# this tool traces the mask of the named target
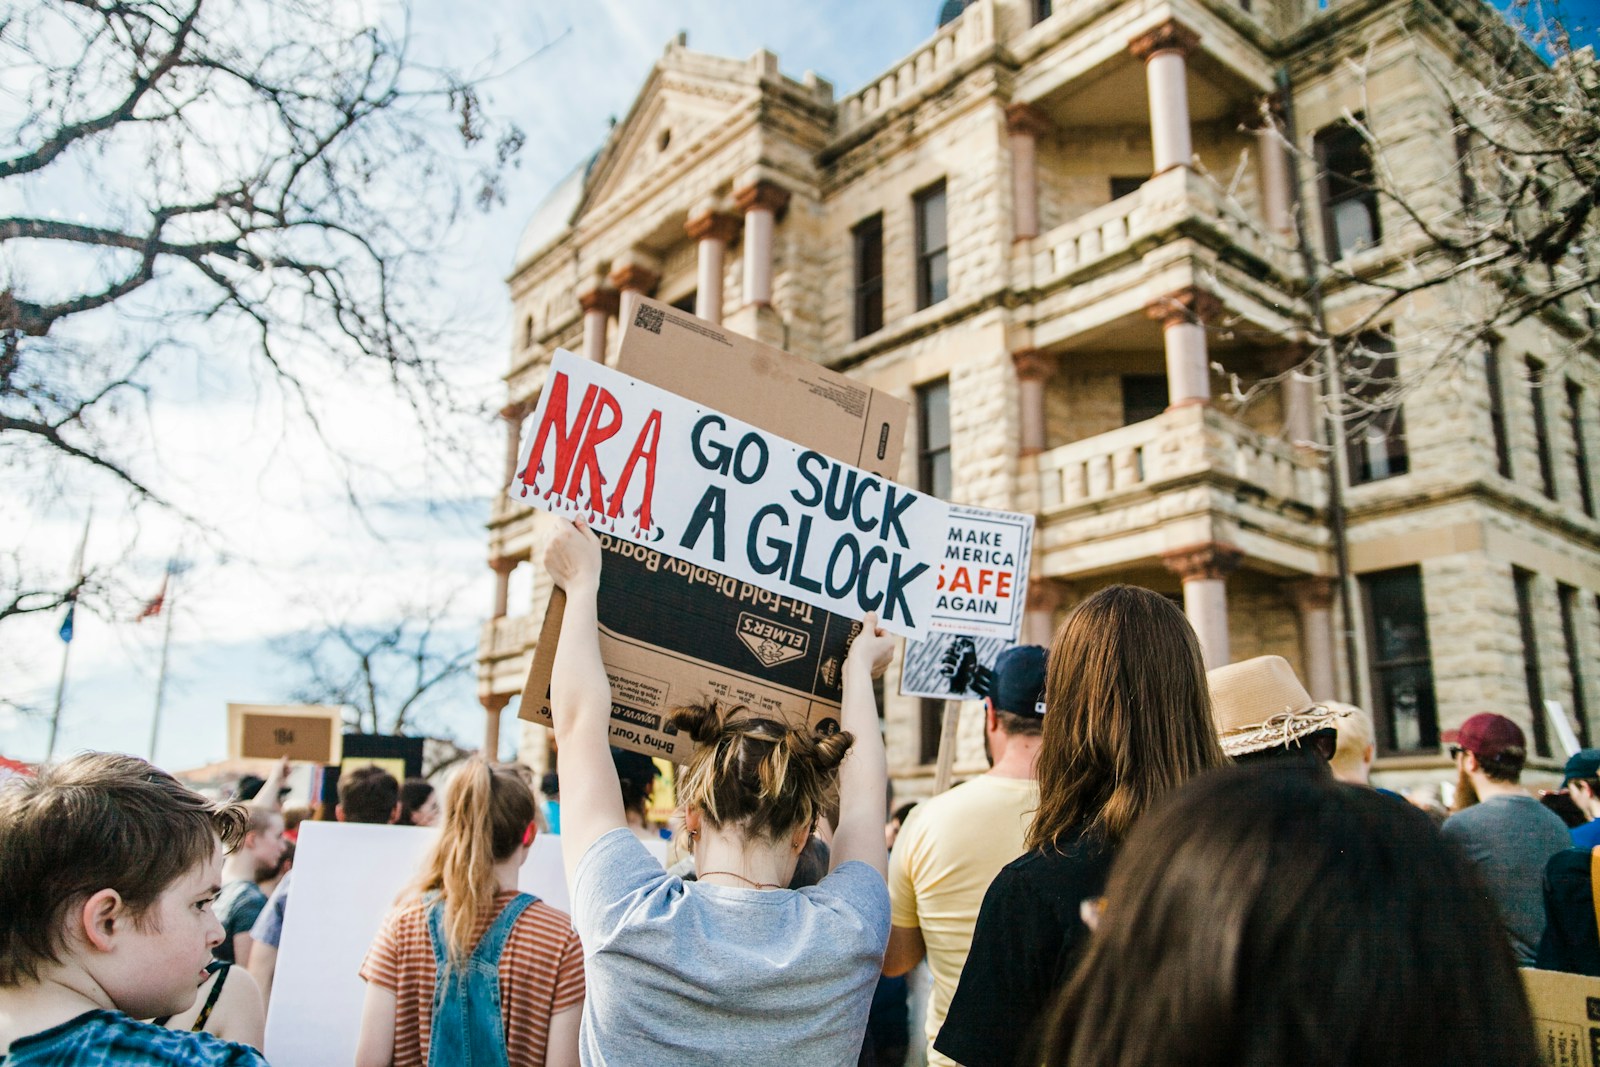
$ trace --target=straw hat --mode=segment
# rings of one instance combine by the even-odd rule
[[[1261,656],[1214,669],[1207,673],[1215,723],[1221,747],[1227,756],[1234,757],[1287,744],[1316,731],[1334,726],[1344,713],[1312,700],[1287,661],[1281,656]]]

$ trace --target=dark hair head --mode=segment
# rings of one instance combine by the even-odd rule
[[[1093,832],[1110,842],[1120,841],[1141,813],[1160,797],[1196,773],[1226,763],[1215,733],[1208,686],[1198,642],[1184,614],[1164,596],[1140,587],[1115,584],[1092,595],[1075,608],[1057,632],[1048,659],[1043,737],[1037,763],[1041,802],[1027,838],[1028,848],[1059,846],[1079,831]]]
[[[1112,868],[1098,931],[1061,999],[1047,1039],[1048,1061],[1090,1067],[1182,1063],[1189,1067],[1295,1064],[1348,1067],[1377,1063],[1478,1067],[1534,1067],[1538,1060],[1526,998],[1494,905],[1470,863],[1441,837],[1425,815],[1408,804],[1330,778],[1259,767],[1233,768],[1202,776],[1163,802],[1131,833]]]
[[[917,805],[918,801],[910,801],[896,808],[891,817],[891,821],[896,823],[903,824],[910,813]]]
[[[1338,736],[1336,727],[1318,730],[1282,744],[1235,755],[1232,760],[1239,766],[1276,766],[1281,768],[1302,769],[1314,774],[1331,774],[1331,760],[1337,748]]]
[[[412,814],[424,805],[435,792],[434,786],[424,777],[407,778],[400,786],[399,797],[401,808],[399,823],[403,825],[412,825]]]
[[[376,765],[368,765],[341,774],[338,784],[338,806],[342,810],[345,821],[352,823],[387,824],[393,820],[396,806],[399,801],[399,785],[394,776]]]
[[[16,777],[0,790],[0,856],[5,858],[0,880],[0,987],[37,979],[40,964],[58,962],[67,911],[103,889],[115,889],[137,923],[167,888],[195,867],[212,859],[219,838],[230,851],[243,840],[249,819],[245,810],[237,805],[217,806],[141,758],[107,753],[88,753],[40,769],[35,778]]]
[[[820,735],[793,728],[777,720],[752,716],[747,707],[713,703],[674,709],[669,720],[697,744],[678,786],[678,801],[686,808],[694,807],[713,828],[731,827],[761,839],[776,840],[802,826],[811,827],[824,807],[839,764],[854,741],[849,732]]]
[[[639,753],[611,747],[611,757],[618,776],[624,809],[644,814],[656,780],[660,774],[660,770],[649,756]]]

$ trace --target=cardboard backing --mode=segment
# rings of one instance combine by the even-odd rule
[[[611,740],[615,746],[682,763],[693,747],[664,721],[671,708],[712,698],[745,705],[757,712],[815,727],[838,716],[842,659],[860,623],[618,539],[602,536],[604,567],[598,606],[601,654],[613,689]],[[890,480],[898,473],[910,405],[840,374],[642,297],[620,340],[618,370]],[[519,707],[519,718],[550,725],[549,681],[566,598],[558,588],[552,592]]]

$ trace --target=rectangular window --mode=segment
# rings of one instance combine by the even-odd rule
[[[1129,195],[1139,190],[1148,179],[1148,175],[1138,176],[1111,176],[1110,181],[1110,191],[1112,200],[1116,200]]]
[[[1053,8],[1053,0],[1033,0],[1033,21],[1035,25],[1051,16]]]
[[[1542,490],[1547,497],[1555,499],[1554,461],[1546,408],[1545,387],[1545,367],[1539,360],[1528,358],[1526,363]]]
[[[1513,576],[1523,653],[1526,692],[1532,718],[1535,754],[1546,757],[1550,751],[1545,712],[1543,704],[1544,694],[1538,652],[1537,637],[1534,616],[1534,594],[1532,573],[1513,566]]]
[[[1346,450],[1350,484],[1357,485],[1405,474],[1410,470],[1402,406],[1392,395],[1400,384],[1393,340],[1384,332],[1368,332],[1357,336],[1346,357],[1344,390],[1347,410]]]
[[[1472,131],[1461,114],[1452,108],[1452,116],[1455,150],[1461,200],[1464,212],[1469,216],[1473,214],[1477,206],[1478,196],[1476,184],[1472,171],[1473,140]]]
[[[950,498],[953,484],[951,454],[949,378],[942,378],[919,387],[917,391],[917,409],[919,432],[918,465],[918,488],[928,494],[946,500]]]
[[[1502,477],[1510,478],[1512,473],[1509,443],[1505,423],[1504,394],[1500,370],[1498,344],[1491,343],[1485,352],[1485,368],[1492,433],[1498,472]]]
[[[914,211],[916,226],[917,270],[917,308],[922,309],[943,301],[948,295],[948,236],[946,212],[946,183],[942,180],[914,196]]]
[[[1360,582],[1367,615],[1375,725],[1380,750],[1390,753],[1435,750],[1439,743],[1434,686],[1420,567],[1412,566],[1360,576]]]
[[[862,221],[852,231],[854,251],[854,337],[859,339],[880,330],[883,325],[883,218],[881,213]]]
[[[943,722],[944,700],[921,698],[919,702],[920,731],[919,762],[923,764],[931,764],[937,761]]]
[[[1567,418],[1573,442],[1575,471],[1583,513],[1594,518],[1595,510],[1587,450],[1583,410],[1585,397],[1583,388],[1569,379],[1566,385]]]
[[[1168,392],[1168,383],[1165,375],[1128,375],[1122,377],[1123,425],[1130,425],[1153,418],[1165,411],[1169,403]]]
[[[1558,599],[1572,695],[1570,711],[1577,725],[1577,732],[1581,747],[1590,748],[1590,732],[1585,699],[1583,673],[1581,665],[1582,652],[1578,637],[1578,589],[1565,584],[1557,584]]]
[[[1336,261],[1357,250],[1375,246],[1381,239],[1378,205],[1369,146],[1356,126],[1342,122],[1318,130],[1314,138],[1314,149],[1321,180],[1322,215],[1326,252],[1330,261]]]

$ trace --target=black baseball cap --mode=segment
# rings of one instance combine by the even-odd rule
[[[1020,715],[1044,716],[1045,712],[1044,692],[1047,652],[1043,647],[1036,645],[1021,645],[1006,650],[999,655],[992,669],[993,679],[990,689],[990,698],[997,710]]]

